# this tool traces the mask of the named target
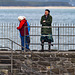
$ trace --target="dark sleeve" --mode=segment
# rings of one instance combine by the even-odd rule
[[[49,16],[49,18],[46,22],[46,24],[51,25],[52,21],[52,16]]]
[[[46,21],[43,15],[41,18],[40,24],[41,22],[42,25],[46,25],[46,22],[43,22],[44,19]]]
[[[18,26],[17,28],[18,30],[21,29],[24,23],[25,22],[20,22],[19,28]]]
[[[40,23],[43,24],[43,17],[42,15]]]

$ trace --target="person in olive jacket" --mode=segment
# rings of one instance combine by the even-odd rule
[[[41,40],[42,51],[44,51],[44,42],[48,42],[48,49],[50,52],[50,48],[51,42],[53,42],[52,32],[52,28],[42,27],[41,30],[41,35],[42,33]],[[52,20],[52,15],[51,17],[50,12],[47,8],[45,11],[45,14],[41,17],[41,21],[39,22],[43,25],[41,26],[51,26]],[[45,36],[44,37],[44,35],[45,35]],[[49,36],[46,36],[47,35]]]

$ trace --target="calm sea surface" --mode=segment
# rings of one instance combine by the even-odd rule
[[[44,15],[45,9],[0,9],[0,23],[15,23],[19,23],[18,18],[18,16],[25,16],[29,23],[33,25],[34,27],[36,23],[39,27],[40,25],[40,20],[42,15]],[[49,14],[51,14],[53,18],[53,22],[51,23],[54,23],[58,25],[59,23],[63,25],[64,24],[69,24],[70,26],[74,24],[75,24],[75,9],[50,9],[51,13]],[[18,27],[16,25],[12,30],[12,27],[8,27],[7,29],[7,27],[3,29],[0,27],[0,37],[7,37],[13,40],[14,41],[18,42],[19,44],[20,42],[19,32],[16,28]],[[73,43],[75,42],[74,38],[75,40],[75,36],[67,37],[69,36],[63,36],[65,37],[60,36],[59,39],[59,43]],[[59,29],[60,34],[59,32],[59,34],[63,35],[67,34],[68,35],[74,34],[75,32],[75,28],[70,28],[72,29],[68,28],[64,28]],[[66,50],[68,50],[75,49],[75,46],[73,45],[60,45],[59,49]],[[31,36],[31,43],[40,43],[40,36],[36,37],[38,36],[35,37]],[[40,29],[34,29],[36,28],[32,29],[31,29],[30,33],[31,35],[33,34],[40,35],[41,31],[40,33]],[[35,49],[39,49],[37,50],[41,49],[41,46],[40,45],[38,46],[35,45],[35,46],[30,45],[31,50]],[[52,29],[53,33],[51,34],[56,35],[56,34],[58,35],[58,29],[56,28],[54,28]],[[55,41],[53,42],[58,44],[58,36],[54,36],[53,35],[54,40]],[[58,49],[58,45],[55,45],[51,48],[54,49]],[[14,45],[14,48],[18,49],[18,47]],[[0,46],[4,45],[0,43]],[[7,45],[7,42],[4,43]],[[46,46],[45,48],[47,48]],[[1,24],[0,25],[2,26]]]
[[[17,16],[21,16],[21,15],[26,17],[26,18],[29,22],[30,23],[40,23],[41,16],[44,14],[44,10],[46,9],[0,9],[0,20],[1,24],[3,22],[12,22],[10,23],[14,22],[18,22],[17,18],[19,17]],[[53,17],[53,23],[75,23],[75,9],[50,9],[52,17]]]

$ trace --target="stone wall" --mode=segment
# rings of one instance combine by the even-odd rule
[[[14,62],[13,66],[14,64],[13,71],[13,75],[26,75],[24,71],[25,70],[23,66],[20,66],[26,64],[27,65],[29,69],[31,69],[36,72],[37,72],[41,75],[75,75],[75,52],[73,51],[74,52],[69,51],[65,52],[55,52],[57,51],[51,52],[42,52],[35,51],[31,52],[25,52],[27,53],[23,52],[23,53],[18,52],[18,54],[14,52],[13,53],[13,58],[20,61],[18,64],[15,60]],[[11,65],[10,68],[8,67],[9,68],[5,67],[8,69],[4,69],[3,67],[2,71],[0,66],[0,72],[4,74],[5,75],[11,75],[6,73],[10,73],[9,72],[11,68]],[[10,52],[5,51],[7,52],[3,53],[5,52],[0,52],[0,56],[1,56],[0,58],[4,59],[6,58],[5,55],[9,55],[12,53]],[[0,59],[0,64],[5,64],[5,63],[10,64],[12,64],[8,61],[7,61],[4,63],[3,60]],[[30,75],[36,75],[34,74],[39,75],[37,73],[33,73],[29,70],[26,69]],[[19,56],[19,54],[21,54],[24,56]],[[2,54],[4,57],[2,58]]]

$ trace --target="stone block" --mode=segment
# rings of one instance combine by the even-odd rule
[[[71,62],[74,63],[75,63],[75,58],[71,58]]]
[[[51,69],[52,72],[56,74],[59,74],[59,69],[57,68],[53,69]]]

